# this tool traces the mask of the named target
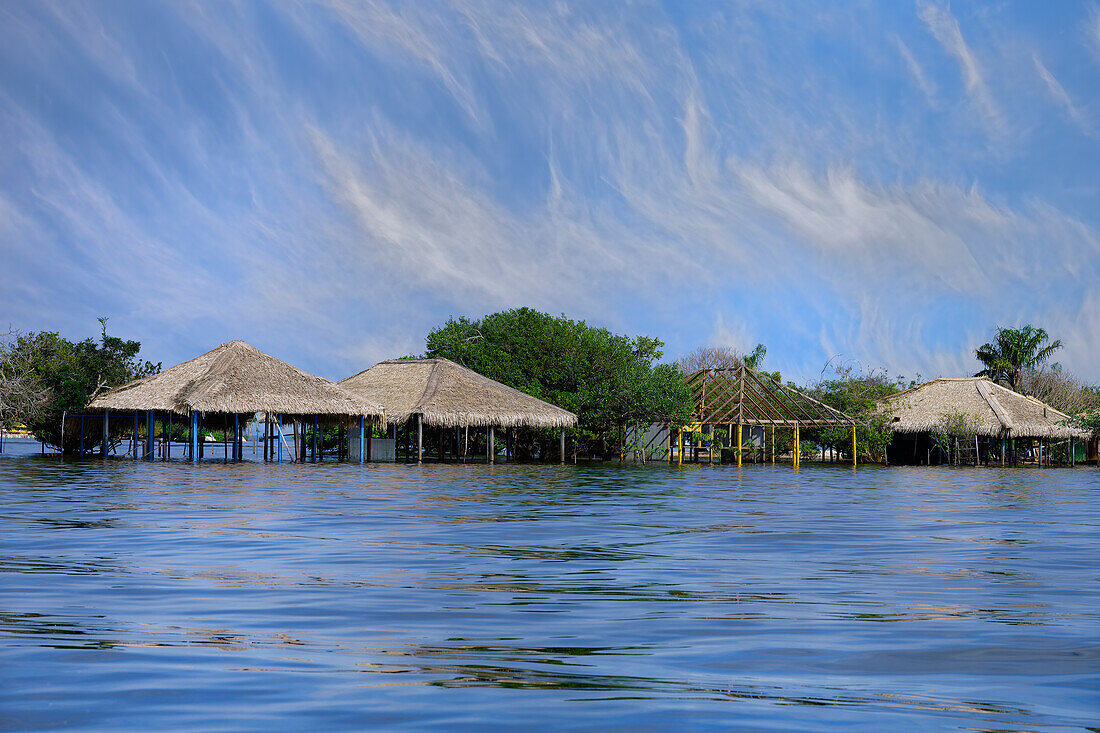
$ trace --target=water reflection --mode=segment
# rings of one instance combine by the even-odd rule
[[[302,720],[326,728],[358,729],[384,720],[387,727],[476,727],[475,722],[511,721],[547,727],[596,715],[606,727],[712,727],[738,720],[760,728],[924,728],[1007,729],[1087,726],[1100,710],[1100,627],[1098,471],[862,470],[709,467],[391,466],[62,462],[48,455],[0,461],[0,693],[0,709],[20,727],[61,726],[74,718],[102,727],[154,719],[175,727],[208,727],[251,705],[250,727]]]

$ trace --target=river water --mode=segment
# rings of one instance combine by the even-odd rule
[[[1096,468],[1028,470],[814,466],[591,467],[557,466],[139,463],[12,455],[8,446],[0,467],[0,729],[56,728],[295,729],[497,729],[998,730],[1094,730],[1100,719],[1100,473]]]

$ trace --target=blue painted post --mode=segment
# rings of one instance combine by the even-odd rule
[[[146,431],[147,429],[145,452],[144,459],[148,461],[153,461],[153,442],[154,424],[151,410],[146,412]]]
[[[139,420],[137,411],[134,414],[134,423],[132,441],[132,460],[137,460],[138,440],[138,424]]]
[[[364,447],[365,440],[365,416],[360,416],[360,433],[359,438],[360,446],[360,464],[363,465],[365,456],[364,454],[365,446]]]
[[[277,463],[281,463],[283,451],[282,439],[283,437],[282,419],[283,415],[279,412],[278,417],[278,436],[276,440],[278,448],[278,454]]]
[[[234,448],[233,455],[235,463],[240,461],[240,432],[239,415],[235,414],[234,417]]]
[[[1038,466],[1041,468],[1043,464],[1043,453],[1044,443],[1042,438],[1039,439],[1038,458]]]
[[[192,462],[197,464],[198,460],[198,413],[192,410],[191,417],[191,442]]]
[[[317,463],[317,439],[318,417],[316,412],[313,417],[312,446],[312,462]]]
[[[108,443],[108,434],[109,412],[110,411],[106,410],[104,412],[102,434],[101,453],[101,457],[105,458],[107,457]]]

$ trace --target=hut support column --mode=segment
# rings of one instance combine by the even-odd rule
[[[678,465],[682,466],[683,462],[683,451],[684,447],[683,430],[682,426],[678,428],[677,460]]]
[[[495,427],[490,425],[487,429],[487,462],[491,464],[495,462]]]
[[[560,431],[560,461],[563,465],[565,462],[565,430],[563,427]]]
[[[422,462],[423,452],[423,427],[422,414],[417,414],[417,462],[418,464]]]
[[[153,448],[153,419],[151,411],[146,411],[146,438],[143,453],[143,460],[152,460]]]
[[[775,426],[774,424],[770,426],[771,428],[771,464],[774,465],[775,463],[776,443],[775,432]]]
[[[1071,435],[1069,442],[1069,448],[1070,446],[1069,455],[1069,463],[1070,467],[1075,467],[1075,438]]]
[[[191,417],[191,456],[193,464],[198,462],[198,413],[192,410]]]
[[[359,437],[359,443],[360,465],[364,464],[365,458],[365,416],[360,416]]]
[[[669,447],[668,460],[670,466],[673,461],[673,454],[674,440],[672,432],[672,428],[671,424],[668,425],[669,441]]]
[[[1038,467],[1042,468],[1043,464],[1043,456],[1044,442],[1043,438],[1039,438],[1038,455]]]
[[[277,419],[278,438],[276,439],[277,445],[277,463],[281,464],[283,451],[282,424],[282,413],[279,413]]]
[[[108,437],[109,411],[104,409],[101,450],[101,456],[105,459],[107,456],[109,438]]]
[[[312,445],[312,462],[317,463],[317,439],[318,419],[318,415],[314,413],[313,420]]]
[[[737,444],[736,449],[736,465],[741,468],[742,462],[742,451],[743,429],[742,424],[738,423],[736,427],[736,440]]]
[[[138,431],[139,417],[137,412],[134,412],[134,419],[133,436],[132,445],[132,460],[137,460],[139,442],[138,437]]]
[[[854,424],[852,427],[852,466],[855,467],[857,466],[857,438],[856,427]]]
[[[234,413],[234,443],[233,458],[234,462],[239,462],[241,459],[241,441],[239,415]]]
[[[799,468],[800,464],[800,427],[797,422],[794,427],[793,436],[793,468]]]

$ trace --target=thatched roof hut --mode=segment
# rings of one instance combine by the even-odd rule
[[[308,373],[264,353],[242,341],[230,341],[194,359],[174,366],[158,374],[136,380],[97,397],[88,405],[91,410],[170,412],[185,415],[195,412],[234,414],[251,414],[262,412],[287,415],[318,415],[329,420],[365,417],[373,424],[385,425],[385,410],[378,404],[352,395],[325,379]]]
[[[947,414],[964,414],[976,424],[975,434],[998,438],[1016,437],[1035,438],[1049,438],[1088,437],[1088,433],[1067,425],[1068,416],[1034,398],[1021,395],[997,384],[985,377],[939,378],[883,399],[879,404],[892,415],[891,429],[897,433],[927,433],[936,431]]]
[[[424,424],[437,427],[480,426],[562,428],[575,426],[578,418],[572,413],[479,374],[444,358],[406,359],[383,361],[366,370],[339,382],[339,386],[362,399],[382,404],[390,422],[404,422],[414,415],[421,414]]]

